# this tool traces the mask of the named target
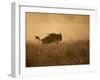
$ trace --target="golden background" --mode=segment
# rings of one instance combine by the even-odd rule
[[[89,40],[89,16],[87,15],[82,15],[66,14],[58,14],[42,13],[38,13],[26,12],[26,22],[25,20],[26,26],[26,41],[31,42],[36,42],[34,35],[35,36],[39,36],[41,39],[46,36],[50,33],[55,33],[59,34],[61,32],[63,37],[63,41],[67,41],[82,40]]]

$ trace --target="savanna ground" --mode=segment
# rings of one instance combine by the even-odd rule
[[[58,44],[55,43],[46,45],[39,44],[27,42],[26,45],[26,67],[30,67],[43,66],[49,66],[64,65],[72,65],[85,64],[89,64],[89,40],[82,40],[84,41],[80,40],[82,41],[68,42],[61,42]]]

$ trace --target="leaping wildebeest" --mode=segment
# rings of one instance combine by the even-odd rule
[[[35,39],[39,39],[37,40],[42,41],[42,44],[49,44],[54,42],[57,43],[60,41],[62,41],[62,34],[60,33],[61,34],[52,33],[48,33],[50,34],[42,39],[41,40],[39,36],[35,36]]]

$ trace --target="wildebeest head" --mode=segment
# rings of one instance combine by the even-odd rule
[[[40,40],[39,36],[35,36],[35,40],[36,39]]]

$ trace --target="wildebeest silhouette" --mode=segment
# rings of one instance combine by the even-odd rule
[[[62,34],[60,33],[61,34],[52,33],[48,33],[50,34],[42,39],[41,40],[39,36],[35,36],[35,39],[39,39],[37,40],[42,41],[42,44],[49,44],[54,42],[59,43],[57,42],[62,41]]]

